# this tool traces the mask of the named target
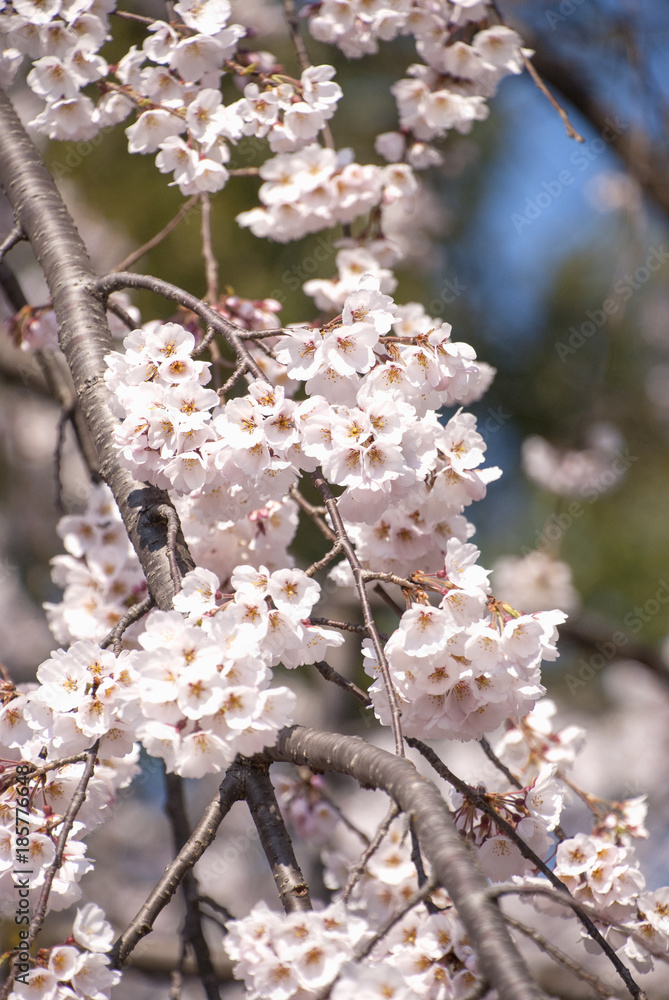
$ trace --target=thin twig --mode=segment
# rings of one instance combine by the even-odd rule
[[[0,263],[6,254],[15,246],[26,238],[26,237],[21,226],[17,222],[0,244]]]
[[[34,778],[38,778],[52,771],[66,766],[73,763],[77,763],[86,760],[88,756],[88,751],[78,753],[67,756],[39,767],[35,764],[28,761],[19,761],[13,762],[15,766],[20,766],[33,769],[30,772],[20,777],[14,772],[7,770],[0,776],[0,792],[3,792],[13,784],[17,783],[21,783]],[[5,765],[7,768],[12,765]]]
[[[322,617],[310,616],[309,621],[311,624],[324,627],[336,628],[344,631],[348,631],[365,636],[369,636],[366,626],[347,622],[340,621]]]
[[[117,272],[126,271],[134,265],[138,260],[155,247],[178,226],[200,199],[200,195],[196,194],[190,197],[182,206],[173,218],[154,236],[112,268],[110,272]],[[117,10],[115,13],[120,14]]]
[[[348,901],[355,886],[363,875],[368,862],[377,851],[385,838],[392,823],[401,811],[396,804],[392,803],[384,819],[379,826],[374,837],[365,850],[357,863],[352,869],[341,897],[344,903]]]
[[[595,974],[590,972],[532,928],[515,918],[505,914],[506,923],[530,939],[544,952],[557,962],[570,970],[583,981],[589,984],[599,995],[603,1000],[607,1000],[613,995],[613,990],[600,980]]]
[[[137,323],[130,314],[111,297],[107,300],[107,311],[113,313],[129,330],[133,330],[137,328]]]
[[[506,834],[516,845],[523,856],[532,862],[537,869],[546,877],[553,887],[567,899],[575,903],[568,889],[538,855],[529,847],[512,826],[490,804],[485,797],[459,778],[443,763],[435,752],[420,740],[413,738],[407,738],[407,743],[419,751],[422,755],[433,767],[437,773],[451,784],[478,809],[491,817],[498,829]],[[640,997],[639,989],[628,969],[582,907],[572,908],[583,925],[612,963],[633,997]]]
[[[283,0],[284,13],[291,37],[302,72],[312,67],[313,64],[308,53],[307,49],[299,29],[298,19],[294,4],[294,0]],[[325,143],[329,148],[334,149],[335,145],[331,130],[327,121],[322,127]]]
[[[500,772],[506,777],[510,784],[521,790],[525,787],[522,783],[498,757],[493,750],[486,738],[482,737],[478,742],[489,759]]]
[[[384,926],[355,953],[353,961],[360,961],[369,955],[378,942],[384,938],[396,924],[400,922],[408,912],[425,901],[426,898],[438,888],[438,884],[434,880],[429,880],[413,894],[394,916],[389,919]]]
[[[154,23],[155,19],[117,9],[110,12],[114,15],[125,20],[129,20],[144,24],[148,26]]]
[[[385,590],[378,582],[374,588],[374,592],[401,618],[404,612],[404,611]]]
[[[340,554],[342,550],[339,542],[335,542],[332,548],[319,560],[313,563],[305,572],[307,576],[311,577],[328,566],[330,562]]]
[[[261,341],[275,337],[279,337],[283,335],[289,335],[291,331],[285,330],[282,328],[270,328],[272,329],[248,330],[240,334],[240,339],[245,340],[254,340]]]
[[[206,301],[210,304],[214,304],[218,297],[218,265],[214,255],[211,234],[211,202],[209,194],[203,192],[200,196],[201,208],[201,225],[202,253],[205,264],[205,270],[207,285]]]
[[[151,594],[147,594],[141,601],[129,608],[123,616],[99,644],[102,649],[107,648],[112,644],[114,648],[114,653],[118,656],[122,649],[122,636],[129,626],[139,620],[151,610],[155,606],[155,602]]]
[[[360,688],[353,682],[345,678],[324,661],[314,662],[314,666],[325,679],[334,683],[358,699],[363,704],[368,708],[372,703],[371,698]]]
[[[428,882],[428,877],[425,871],[419,841],[414,822],[410,818],[409,825],[412,846],[411,855],[411,859],[416,870],[419,890]],[[429,898],[425,898],[425,904],[427,909],[430,914],[435,914],[441,911]]]
[[[200,903],[208,906],[224,919],[224,922],[228,922],[233,919],[232,914],[223,906],[208,895],[200,893],[199,898]]]
[[[562,906],[569,907],[578,915],[583,913],[611,927],[624,931],[627,935],[640,943],[650,954],[664,962],[669,964],[669,954],[663,949],[653,947],[644,937],[622,922],[601,913],[590,903],[577,900],[563,887],[562,891],[556,891],[553,887],[537,883],[529,884],[502,882],[490,886],[488,892],[491,898],[497,899],[506,895],[530,895],[537,894],[545,896]]]
[[[335,530],[335,536],[348,560],[355,582],[363,613],[363,619],[373,646],[386,691],[391,714],[392,730],[394,736],[396,755],[404,756],[404,749],[398,702],[388,663],[372,612],[364,581],[364,571],[360,563],[355,549],[348,536],[334,496],[320,469],[318,469],[311,475],[315,487],[322,497]]]
[[[585,142],[584,137],[580,135],[572,125],[566,112],[550,92],[528,56],[522,53],[523,61],[525,66],[537,87],[546,97],[557,112],[563,122],[568,136],[580,143]]]
[[[322,517],[322,509],[315,506],[305,499],[297,487],[293,486],[289,491],[290,496],[311,519],[328,541],[335,543],[337,542],[335,533],[326,523]]]
[[[33,942],[45,919],[48,900],[54,878],[62,863],[68,838],[77,815],[84,802],[88,785],[93,776],[99,744],[99,739],[86,753],[86,763],[81,777],[64,817],[59,835],[54,859],[45,872],[44,882],[34,917],[31,922],[27,942],[28,947]]]
[[[299,30],[299,26],[296,12],[293,0],[283,0],[284,13],[301,70],[304,71],[310,68],[312,64],[305,45]]]
[[[260,839],[261,845],[270,865],[277,889],[285,912],[311,911],[312,907],[308,887],[296,859],[289,834],[279,808],[267,765],[263,767],[249,767],[245,782],[246,792],[245,797]]]
[[[63,503],[62,463],[63,451],[65,440],[66,427],[73,419],[74,407],[61,411],[59,417],[57,428],[57,437],[54,460],[55,505],[60,517],[62,516],[65,509]]]
[[[221,784],[218,793],[206,809],[200,821],[176,857],[170,864],[134,918],[116,941],[111,953],[112,964],[117,968],[121,967],[141,939],[151,932],[157,916],[170,901],[186,874],[200,858],[215,838],[219,825],[234,803],[244,798],[245,767],[237,762],[233,762]]]
[[[265,380],[263,373],[244,345],[239,334],[246,332],[232,323],[200,299],[177,286],[155,277],[125,271],[111,273],[97,279],[95,285],[96,292],[105,299],[114,291],[124,288],[142,288],[150,290],[168,300],[175,301],[189,309],[224,336],[235,351],[238,357],[245,360],[249,370],[256,378]]]
[[[521,48],[521,53],[523,60],[525,66],[536,86],[545,96],[557,112],[563,122],[568,136],[580,143],[585,141],[572,125],[566,112],[549,91],[540,75],[525,52]],[[495,0],[491,0],[491,5],[495,13],[500,24],[504,24],[505,22]]]
[[[216,335],[216,331],[212,326],[207,326],[205,334],[200,343],[195,347],[191,353],[192,357],[196,357],[203,353],[210,345]]]
[[[404,589],[416,590],[423,589],[417,584],[407,579],[388,572],[382,572],[370,570],[363,570],[363,578],[366,583],[375,580],[392,583]]]
[[[217,393],[222,400],[225,397],[239,380],[247,371],[247,364],[245,360],[241,360],[235,368],[232,374],[224,384],[224,385],[217,390]]]
[[[343,810],[329,794],[322,788],[319,791],[319,797],[329,805],[336,813],[339,817],[342,823],[361,840],[363,844],[368,845],[371,839],[355,824],[347,817]]]

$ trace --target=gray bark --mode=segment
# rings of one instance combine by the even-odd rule
[[[0,90],[0,184],[43,270],[59,322],[59,342],[71,371],[79,405],[90,430],[98,454],[100,474],[112,491],[145,574],[149,589],[158,607],[169,610],[175,589],[168,558],[166,521],[158,508],[172,505],[166,492],[137,481],[120,465],[113,442],[113,432],[117,422],[109,407],[110,396],[103,378],[105,370],[104,356],[113,349],[104,302],[94,290],[96,277],[79,233],[38,151],[27,135],[7,96]],[[193,562],[179,528],[176,544],[176,562],[182,574],[193,568]]]

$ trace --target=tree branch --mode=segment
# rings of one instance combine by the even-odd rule
[[[81,409],[92,435],[99,458],[100,473],[111,489],[157,605],[164,609],[170,609],[174,588],[167,556],[164,525],[152,517],[153,509],[162,504],[172,505],[167,494],[153,486],[137,482],[119,463],[112,436],[117,423],[109,405],[109,393],[103,378],[105,355],[113,349],[103,302],[95,290],[96,278],[82,240],[39,153],[27,135],[6,95],[0,91],[0,183],[14,211],[16,220],[26,234],[45,275],[59,323],[59,340],[70,369]],[[177,555],[182,574],[192,569],[193,561],[179,529]]]
[[[264,852],[270,865],[280,899],[286,912],[308,911],[312,909],[308,887],[296,859],[290,838],[278,805],[272,783],[269,777],[268,766],[248,766],[246,773],[246,799]]]
[[[244,798],[245,793],[244,782],[245,775],[243,766],[235,761],[230,767],[215,796],[192,833],[129,925],[116,941],[111,953],[111,960],[115,967],[120,968],[141,939],[151,932],[155,920],[164,907],[168,904],[187,873],[196,863],[215,838],[219,825],[234,803]]]
[[[574,904],[573,909],[588,933],[609,959],[633,996],[637,996],[639,989],[626,966],[583,908],[578,905],[567,888],[548,866],[525,842],[518,834],[514,827],[498,813],[488,801],[485,795],[479,793],[451,772],[432,749],[421,741],[414,738],[407,738],[407,743],[418,750],[426,760],[431,763],[437,773],[454,787],[478,809],[491,817],[499,831],[504,833],[518,848],[521,854],[532,863],[548,880],[557,892],[562,895],[568,905]]]
[[[434,784],[420,776],[411,762],[368,744],[360,738],[320,732],[295,726],[281,731],[275,746],[264,753],[265,759],[307,765],[314,770],[326,772],[333,771],[351,776],[364,788],[382,789],[414,820],[423,850],[432,867],[433,877],[450,895],[477,956],[482,976],[495,986],[501,1000],[543,1000],[544,994],[532,980],[505,924],[503,916],[487,895],[488,884],[468,848],[457,832],[446,804]]]
[[[126,288],[140,288],[147,289],[168,300],[176,302],[195,313],[207,324],[223,335],[240,359],[245,361],[247,369],[255,378],[265,380],[264,374],[250,355],[239,334],[244,332],[197,297],[173,284],[153,276],[137,274],[132,272],[116,272],[97,279],[96,284],[97,293],[105,299],[114,291]]]
[[[520,27],[523,37],[536,51],[532,61],[544,80],[556,89],[588,120],[598,133],[603,134],[648,197],[652,199],[665,214],[669,217],[669,188],[665,164],[660,158],[656,159],[642,149],[637,137],[631,132],[628,118],[625,124],[619,124],[615,109],[607,109],[601,105],[583,83],[584,75],[576,66],[565,64],[548,50],[543,38],[533,39],[530,28]],[[646,149],[653,144],[644,144]]]
[[[183,932],[184,945],[190,945],[195,956],[199,977],[208,1000],[220,1000],[217,978],[203,931],[199,903],[199,890],[197,881],[191,868],[185,871],[182,883],[182,887],[186,908]],[[183,784],[183,780],[179,775],[165,772],[166,799],[165,810],[171,825],[175,852],[178,854],[187,842],[190,834],[186,812]],[[181,967],[186,956],[182,956]]]
[[[393,684],[389,666],[377,627],[372,612],[365,586],[365,573],[359,561],[355,549],[348,536],[334,496],[319,467],[312,475],[314,485],[323,499],[335,531],[336,542],[344,553],[351,568],[361,605],[365,627],[371,640],[385,687],[389,706],[397,756],[404,755],[404,749],[401,729],[400,712],[396,691]]]

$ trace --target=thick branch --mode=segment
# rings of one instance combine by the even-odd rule
[[[158,915],[169,902],[186,875],[196,863],[215,838],[219,825],[234,803],[244,798],[244,770],[242,765],[233,762],[221,784],[218,792],[205,811],[200,821],[194,830],[130,924],[117,940],[111,954],[113,962],[117,968],[123,965],[140,940],[150,933]]]
[[[431,865],[434,879],[446,889],[456,907],[478,958],[481,973],[497,989],[500,1000],[538,1000],[544,996],[531,978],[497,907],[492,905],[487,894],[488,884],[467,847],[457,833],[449,810],[434,784],[419,775],[412,763],[403,758],[372,746],[359,738],[319,732],[301,727],[292,727],[280,733],[275,747],[265,752],[266,759],[306,765],[317,771],[334,771],[352,776],[362,787],[384,790],[414,821],[423,850]]]
[[[184,942],[190,944],[195,956],[199,977],[208,1000],[219,1000],[218,982],[203,929],[198,896],[198,884],[192,869],[185,871],[182,888],[186,906],[186,914],[182,933]],[[186,812],[184,792],[184,779],[173,773],[165,773],[166,796],[165,811],[170,821],[176,854],[187,844],[190,833]]]
[[[60,344],[70,367],[80,406],[91,432],[100,461],[100,473],[111,488],[147,579],[150,591],[159,607],[170,608],[174,589],[166,551],[164,519],[154,517],[155,507],[171,503],[165,492],[137,481],[119,465],[112,434],[117,423],[109,407],[109,393],[104,382],[104,356],[113,349],[103,303],[94,290],[95,276],[83,242],[37,150],[28,137],[5,93],[0,91],[0,185],[9,199],[17,221],[29,240],[45,275],[59,323]],[[180,569],[184,574],[194,567],[180,530],[177,549]]]
[[[407,738],[407,743],[419,751],[441,777],[445,779],[478,809],[491,817],[499,832],[504,833],[518,848],[521,854],[531,862],[566,899],[574,902],[568,889],[541,858],[529,847],[511,824],[494,809],[485,796],[454,775],[431,748],[416,738]],[[638,989],[629,971],[610,944],[597,928],[583,907],[575,907],[574,911],[592,938],[599,946],[614,966],[634,997],[638,995],[633,991]]]
[[[262,847],[269,863],[285,912],[306,911],[312,908],[307,884],[297,862],[289,835],[279,808],[272,783],[269,777],[268,768],[264,767],[249,767],[246,774],[246,800],[259,836]]]

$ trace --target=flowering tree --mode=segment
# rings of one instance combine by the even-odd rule
[[[301,11],[308,34],[356,60],[400,36],[413,37],[418,58],[393,85],[399,127],[375,138],[380,165],[358,163],[352,150],[337,150],[329,127],[343,94],[330,64],[312,65],[291,0],[283,8],[299,69],[287,71],[270,52],[255,50],[227,0],[181,0],[163,21],[115,10],[114,0],[14,0],[0,3],[1,79],[6,88],[28,57],[27,83],[44,108],[24,127],[5,93],[0,96],[0,179],[16,220],[0,255],[29,240],[50,289],[49,306],[33,308],[5,275],[15,308],[14,333],[25,349],[37,353],[73,426],[92,481],[85,509],[58,522],[65,553],[54,560],[53,574],[64,595],[46,610],[58,647],[38,668],[36,684],[2,683],[1,906],[12,926],[3,998],[105,998],[178,888],[185,902],[181,960],[191,951],[207,997],[220,996],[213,954],[224,948],[249,998],[499,997],[520,1000],[543,997],[517,945],[525,934],[604,998],[612,993],[575,955],[565,955],[540,931],[543,918],[576,920],[591,945],[605,954],[625,996],[643,997],[637,974],[666,959],[669,942],[669,888],[648,893],[631,842],[644,833],[642,803],[595,804],[593,826],[569,836],[560,825],[565,794],[574,787],[568,768],[584,743],[581,730],[554,728],[540,673],[541,660],[554,660],[563,611],[514,607],[493,595],[464,511],[500,472],[483,466],[485,446],[467,406],[482,397],[495,372],[418,303],[398,304],[393,297],[404,244],[396,210],[421,196],[420,173],[440,162],[439,143],[450,129],[468,133],[505,75],[520,73],[533,55],[488,2],[397,0],[369,4],[326,0]],[[125,120],[129,153],[147,154],[188,200],[161,238],[199,203],[207,287],[205,298],[129,266],[99,276],[29,133],[84,142]],[[47,913],[68,908],[85,895],[86,834],[114,816],[114,799],[140,771],[140,752],[162,763],[176,856],[128,926],[112,929],[98,900],[79,905],[63,943],[40,946]],[[210,228],[210,196],[249,174],[260,176],[259,205],[237,217],[256,237],[282,243],[334,228],[338,234],[337,275],[303,285],[316,307],[302,322],[281,326],[279,302],[220,294]],[[248,805],[284,911],[212,896],[193,872],[239,800]],[[306,727],[299,678],[315,670],[375,717],[375,742]],[[470,785],[451,771],[427,741],[479,741],[497,784]],[[187,818],[182,780],[220,774],[220,787],[194,828]],[[285,822],[319,857],[328,897],[312,900]],[[112,66],[99,52],[122,17],[143,25],[143,39]],[[365,691],[328,663],[348,635],[372,682]],[[139,316],[125,293],[146,289],[176,305],[170,322]],[[349,815],[334,806],[326,784],[330,772],[351,776],[359,787]],[[288,551],[297,530],[318,535],[322,553],[304,570]],[[370,827],[365,816],[367,789],[383,790],[390,802],[386,818]],[[391,635],[381,633],[368,585],[396,616]],[[533,909],[523,923],[498,904],[506,896],[523,897]],[[235,166],[237,149],[256,139],[261,166]],[[358,622],[336,618],[343,594],[358,604]],[[75,390],[56,377],[63,355]],[[269,775],[279,762],[300,766],[294,774]],[[505,725],[494,749],[486,738]],[[217,918],[217,940],[203,926]]]

